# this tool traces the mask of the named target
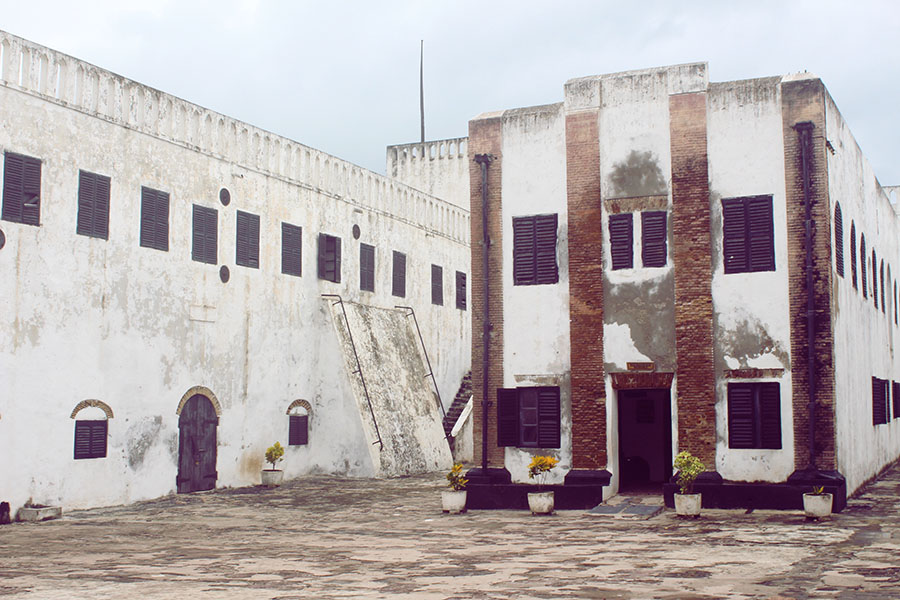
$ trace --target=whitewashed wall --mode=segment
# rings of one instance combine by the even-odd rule
[[[708,96],[708,144],[713,260],[712,296],[715,314],[714,330],[717,383],[717,438],[716,469],[724,478],[739,481],[783,481],[794,471],[794,448],[791,375],[787,232],[780,77],[711,84]],[[746,381],[774,381],[780,383],[782,450],[728,448],[727,405],[727,379],[723,376],[725,369],[783,369],[781,376]],[[771,194],[773,202],[775,271],[724,274],[722,224],[722,198]]]
[[[469,174],[467,137],[388,146],[386,160],[386,173],[393,179],[411,187],[447,201],[468,211],[469,207]]]
[[[7,311],[0,325],[0,449],[0,498],[17,507],[29,498],[70,508],[130,502],[173,492],[177,468],[179,400],[192,386],[206,386],[223,406],[218,431],[218,486],[256,484],[266,448],[276,440],[287,443],[287,406],[300,398],[312,404],[309,446],[289,447],[283,465],[287,478],[318,471],[364,476],[375,474],[328,304],[320,294],[339,293],[348,301],[388,308],[401,304],[414,306],[445,402],[449,403],[470,363],[470,312],[455,308],[455,271],[469,272],[468,211],[305,146],[205,109],[0,31],[0,149],[41,159],[41,225],[36,227],[0,221],[7,242],[0,252],[0,287]],[[79,168],[111,177],[109,241],[75,234]],[[107,459],[73,460],[73,408],[84,399],[99,399],[113,408]],[[140,186],[148,186],[170,193],[169,252],[139,247]],[[218,265],[191,261],[191,204],[218,210]],[[237,209],[261,215],[260,269],[235,265],[235,221]],[[321,231],[342,238],[342,283],[336,284],[316,278],[316,238]],[[303,227],[303,272],[300,278],[281,274],[281,221]],[[359,292],[359,242],[376,246],[376,292]],[[392,249],[407,253],[407,298],[394,298],[390,290]],[[444,268],[444,306],[431,304],[431,264]],[[217,198],[222,186],[230,190],[232,202],[224,207]],[[221,264],[232,270],[228,284],[218,279]],[[351,233],[354,224],[362,231],[358,242]]]
[[[833,149],[828,155],[829,213],[833,222],[835,204],[840,202],[843,224],[844,277],[839,277],[832,262],[832,282],[837,445],[838,470],[846,477],[848,495],[900,455],[900,418],[891,419],[886,425],[872,425],[872,376],[897,382],[900,378],[900,359],[895,348],[900,331],[894,320],[894,281],[900,271],[900,225],[894,209],[831,97],[826,94],[826,136]],[[874,247],[879,262],[884,259],[886,285],[890,266],[890,283],[885,295],[886,309],[881,311],[881,282],[879,273],[877,311],[872,298],[872,274],[871,255]],[[858,288],[854,289],[851,276],[850,235],[852,224],[856,230],[856,251],[859,256],[860,235],[865,234],[866,262],[858,260],[857,269]],[[863,299],[860,278],[863,263],[868,277],[868,297]],[[834,230],[818,225],[817,231],[828,232],[834,244]]]
[[[510,388],[548,385],[561,387],[561,448],[551,453],[562,461],[552,474],[560,483],[571,465],[571,400],[568,374],[570,366],[568,282],[568,243],[565,144],[565,122],[562,103],[503,112],[502,147],[503,164],[502,173],[502,245],[503,265],[502,280],[504,311],[504,386]],[[513,285],[513,217],[555,213],[558,217],[557,250],[559,283],[550,285]],[[536,451],[507,447],[505,463],[514,481],[528,482],[527,466]]]

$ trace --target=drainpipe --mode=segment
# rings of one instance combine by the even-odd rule
[[[802,183],[805,208],[805,237],[806,255],[805,259],[807,300],[807,322],[808,384],[809,396],[807,408],[809,417],[808,434],[809,466],[810,470],[816,471],[815,443],[816,400],[815,359],[814,341],[815,337],[815,299],[813,261],[813,230],[815,225],[812,215],[812,202],[810,166],[812,149],[812,131],[814,127],[813,122],[798,122],[794,127],[798,134],[799,143],[801,154]]]
[[[495,158],[491,154],[476,154],[473,160],[481,166],[482,198],[482,243],[484,290],[483,327],[483,370],[482,393],[482,459],[481,463],[482,473],[486,474],[488,466],[488,430],[487,425],[489,404],[488,397],[488,389],[489,347],[491,327],[489,307],[489,257],[490,239],[488,233],[488,165]]]

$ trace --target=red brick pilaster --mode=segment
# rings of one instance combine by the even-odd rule
[[[669,101],[673,208],[672,215],[674,278],[675,284],[675,321],[677,368],[678,446],[700,458],[710,470],[714,470],[716,445],[715,378],[713,345],[712,266],[707,141],[706,92],[671,95]]]
[[[566,115],[566,140],[570,322],[573,469],[605,469],[607,465],[606,413],[603,350],[603,301],[602,234],[600,179],[598,110],[590,110]]]
[[[488,428],[488,466],[504,467],[504,448],[497,445],[496,402],[496,389],[503,386],[503,316],[502,293],[502,260],[501,167],[502,118],[472,120],[469,125],[468,154],[470,177],[470,213],[471,239],[472,351],[473,421],[473,438],[476,464],[480,466],[482,459],[482,430]],[[473,158],[480,154],[489,154],[494,156],[488,167],[488,235],[490,243],[488,272],[490,279],[488,290],[490,332],[487,399],[490,404],[486,415],[482,412],[483,384],[485,281],[483,262],[484,242],[483,238],[482,167]]]
[[[833,336],[831,324],[831,215],[828,198],[825,127],[825,89],[819,79],[782,82],[782,102],[787,222],[791,365],[795,468],[799,470],[809,466],[808,404],[809,398],[806,259],[805,232],[805,208],[800,141],[795,125],[802,122],[812,123],[812,150],[809,157],[810,185],[813,226],[813,258],[815,306],[814,368],[817,407],[815,428],[816,468],[823,470],[836,470],[834,407]]]

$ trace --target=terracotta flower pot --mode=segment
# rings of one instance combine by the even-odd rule
[[[528,493],[528,502],[530,510],[533,515],[538,514],[552,514],[554,509],[554,492],[550,491],[551,492],[542,492]]]
[[[466,510],[467,491],[463,490],[454,491],[453,489],[448,491],[442,491],[441,495],[443,512],[454,514],[458,514]]]
[[[261,475],[261,481],[264,486],[271,488],[279,486],[283,480],[283,470],[274,470],[268,469],[266,470],[262,470]]]
[[[699,516],[701,510],[702,498],[702,494],[698,493],[692,494],[684,494],[676,493],[674,496],[676,514],[683,516]]]

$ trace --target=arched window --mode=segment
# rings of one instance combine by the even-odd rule
[[[866,269],[867,262],[865,240],[864,234],[860,233],[860,274],[861,286],[863,298],[867,298],[867,267]]]
[[[857,265],[856,242],[856,237],[855,224],[851,221],[850,242],[851,274],[852,285],[854,289],[858,289],[857,274]]]
[[[311,411],[311,404],[305,400],[295,400],[289,406],[286,412],[289,417],[289,425],[288,446],[308,445],[309,423],[309,419]]]
[[[114,416],[111,408],[104,402],[97,400],[83,400],[73,410],[69,418],[75,419],[74,444],[74,459],[82,459],[105,458],[107,454],[108,420]]]
[[[876,253],[873,246],[872,251],[872,260],[871,264],[872,278],[872,292],[873,302],[876,309],[878,308],[878,287],[877,258]]]
[[[884,314],[885,312],[885,270],[883,258],[880,263],[879,269],[880,283],[881,288],[880,292],[881,296],[881,309]]]
[[[840,204],[836,202],[834,212],[834,226],[835,264],[837,273],[840,277],[844,277],[844,263],[843,240],[843,235],[842,214]]]

